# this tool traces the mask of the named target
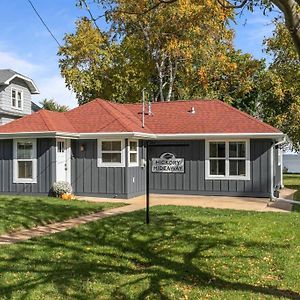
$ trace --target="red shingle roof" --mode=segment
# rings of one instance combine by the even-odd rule
[[[14,121],[0,127],[0,133],[37,132],[52,131],[61,132],[76,133],[137,132],[159,134],[191,134],[196,133],[200,134],[239,133],[280,133],[279,130],[248,115],[218,100],[196,100],[152,103],[152,115],[145,115],[145,128],[141,127],[142,111],[142,104],[119,104],[99,99],[97,99],[86,104],[64,113],[53,112],[42,110],[33,114]],[[195,113],[190,113],[193,106]]]

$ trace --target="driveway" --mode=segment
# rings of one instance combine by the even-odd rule
[[[281,202],[271,203],[268,198],[233,197],[217,196],[205,196],[183,195],[176,195],[154,194],[150,194],[150,206],[161,205],[167,205],[190,206],[210,208],[229,209],[252,211],[267,212],[288,212],[292,210],[292,206],[293,205]],[[121,202],[130,204],[141,209],[145,208],[145,196],[141,196],[131,199],[118,199],[90,197],[78,197],[79,199],[88,201],[99,202]]]

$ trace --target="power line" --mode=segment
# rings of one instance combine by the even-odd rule
[[[31,1],[32,0],[27,0],[28,2],[31,6],[34,11],[42,23],[50,34],[55,41],[60,48],[61,46],[61,45],[54,35],[51,31],[50,29],[45,22],[36,9]]]

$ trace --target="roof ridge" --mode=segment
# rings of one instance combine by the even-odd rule
[[[110,105],[109,101],[107,101],[103,99],[97,99],[96,103],[97,103],[100,107],[102,102],[102,106],[106,112],[107,112],[118,121],[121,126],[127,130],[128,130],[126,125],[122,124],[124,123],[119,120],[121,114],[118,112],[117,114],[113,111],[110,109],[113,108],[112,105]],[[109,105],[109,108],[106,106]]]
[[[52,131],[56,131],[55,125],[53,124],[52,119],[53,118],[49,118],[49,114],[53,114],[59,115],[64,117],[65,121],[67,121],[71,127],[74,131],[74,132],[78,132],[76,130],[65,114],[65,112],[59,112],[51,111],[43,109],[42,110],[38,111],[42,113],[43,118],[42,118],[45,124],[48,129],[48,130]]]
[[[256,118],[255,117],[232,106],[227,103],[220,100],[217,100],[218,103],[222,104],[230,109],[234,111],[236,111],[241,114],[245,116],[249,119],[254,121],[270,129],[275,130],[281,132],[281,131],[274,127]]]
[[[130,129],[126,121],[126,119],[123,114],[116,108],[112,102],[104,100],[101,100],[102,104],[104,104],[104,109],[108,112],[115,118],[119,121],[119,122],[126,130],[131,131],[131,127]],[[126,109],[131,115],[132,113]],[[100,101],[98,101],[99,106],[100,105]],[[109,106],[109,110],[108,108],[107,106]],[[116,105],[118,105],[117,102]],[[123,119],[125,118],[125,120]]]
[[[150,100],[151,104],[171,104],[181,102],[179,103],[186,102],[193,102],[208,101],[206,102],[213,101],[221,101],[218,99],[203,99],[195,98],[197,99],[181,100],[164,101],[151,101]],[[140,102],[136,102],[134,103],[122,103],[122,105],[127,105],[125,106],[132,105],[137,105],[141,104]],[[147,103],[149,102],[144,102]]]
[[[119,111],[123,119],[124,118],[125,118],[124,114],[118,110],[121,108],[118,106],[123,106],[122,109],[122,110],[126,110],[126,111],[128,115],[126,116],[132,120],[132,121],[136,123],[137,126],[140,126],[137,123],[141,124],[142,120],[141,120],[136,116],[133,114],[133,112],[125,107],[124,108],[124,103],[111,103],[114,108]],[[144,129],[150,130],[146,125]],[[142,126],[141,127],[142,129]]]
[[[39,114],[40,114],[44,123],[50,132],[52,130],[49,126],[47,122],[48,120],[49,122],[49,120],[46,115],[46,111],[45,109],[42,109],[36,113]]]

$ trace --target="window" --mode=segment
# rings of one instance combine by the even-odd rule
[[[65,145],[64,141],[58,141],[57,144],[57,152],[60,153],[64,153],[65,151]]]
[[[128,158],[129,166],[138,166],[138,161],[139,157],[138,152],[138,141],[136,140],[129,140],[128,143]]]
[[[124,166],[124,141],[122,140],[99,140],[98,143],[99,154],[98,155],[98,167],[120,167]]]
[[[11,103],[12,107],[18,109],[22,109],[23,105],[23,91],[21,90],[16,89],[12,89],[11,92]]]
[[[14,183],[36,183],[36,140],[14,140]]]
[[[206,141],[206,179],[242,179],[246,180],[250,179],[250,174],[249,147],[249,141]]]

